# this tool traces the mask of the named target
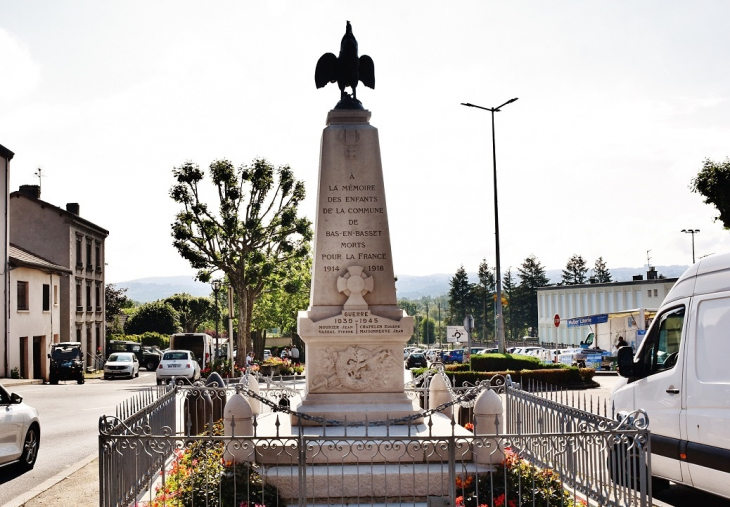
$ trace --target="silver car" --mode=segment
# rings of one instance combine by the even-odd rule
[[[11,394],[0,385],[0,466],[16,463],[19,468],[24,471],[32,469],[36,461],[40,443],[40,424],[37,410],[23,403],[21,396],[15,393]]]
[[[160,362],[156,371],[157,384],[161,384],[174,377],[179,378],[186,378],[192,382],[197,381],[201,376],[201,370],[193,352],[186,350],[170,350],[165,352]]]

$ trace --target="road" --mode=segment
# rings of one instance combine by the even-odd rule
[[[75,382],[61,382],[57,385],[30,385],[14,386],[8,390],[22,395],[25,402],[38,410],[41,422],[41,442],[37,462],[33,470],[20,475],[10,467],[0,468],[0,505],[38,485],[92,454],[98,454],[98,418],[103,415],[113,415],[118,404],[131,397],[142,389],[155,385],[155,373],[141,370],[138,379],[119,379],[106,381],[99,379],[88,379],[85,384],[79,385]]]

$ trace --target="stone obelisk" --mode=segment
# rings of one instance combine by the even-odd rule
[[[383,177],[377,129],[370,125],[370,112],[366,110],[334,110],[328,113],[326,126],[322,135],[312,284],[309,309],[298,314],[298,332],[306,346],[306,390],[297,412],[349,422],[394,419],[416,414],[418,410],[404,392],[403,348],[413,332],[413,320],[397,304]],[[304,420],[292,420],[293,424],[313,424]]]

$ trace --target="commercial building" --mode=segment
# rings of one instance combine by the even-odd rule
[[[105,331],[104,270],[105,241],[109,231],[81,217],[79,203],[68,203],[64,209],[41,200],[40,187],[36,185],[24,185],[17,191],[10,194],[10,239],[13,244],[72,272],[67,276],[62,276],[59,281],[60,341],[81,341],[86,365],[91,366],[95,364],[95,353],[104,349]]]
[[[628,331],[626,338],[629,343],[635,345],[647,325],[646,321],[653,313],[647,310],[657,310],[678,278],[659,278],[655,268],[649,268],[646,279],[641,275],[635,276],[633,281],[602,283],[593,283],[578,285],[559,285],[540,288],[537,292],[538,304],[538,335],[541,343],[550,344],[559,347],[578,347],[590,332],[596,333],[596,341],[601,348],[610,349],[615,338],[624,331]],[[598,341],[597,322],[607,323],[609,327],[603,326],[612,335]],[[580,322],[570,320],[584,318],[585,326]],[[613,319],[623,319],[619,321],[608,322]],[[554,326],[558,320],[560,325]]]

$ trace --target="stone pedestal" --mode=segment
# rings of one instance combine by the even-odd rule
[[[377,129],[369,124],[370,112],[363,110],[334,110],[329,112],[322,136],[312,284],[309,310],[299,313],[298,332],[306,346],[307,383],[302,403],[294,410],[331,419],[357,421],[401,418],[418,413],[418,408],[405,395],[403,385],[403,348],[413,332],[413,319],[397,306],[385,195]]]

